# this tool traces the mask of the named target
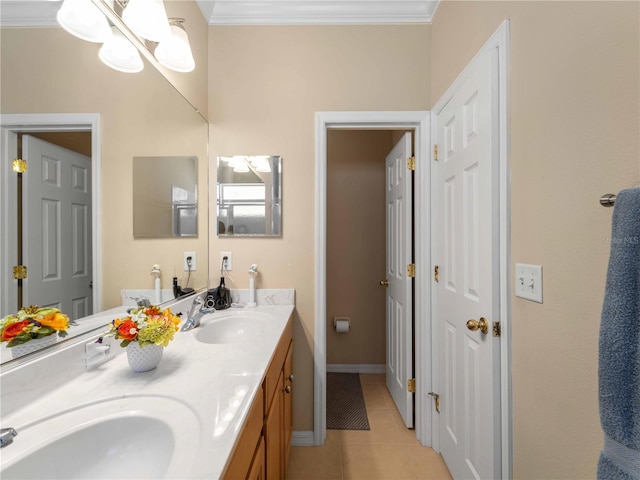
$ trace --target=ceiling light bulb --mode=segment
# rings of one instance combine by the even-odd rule
[[[57,20],[61,27],[69,33],[84,40],[97,43],[102,43],[108,40],[111,35],[111,29],[107,19],[101,11],[96,6],[93,2],[86,0],[65,0],[57,14]]]
[[[116,27],[112,27],[112,37],[104,43],[99,52],[99,57],[103,63],[112,68],[121,72],[128,73],[136,73],[143,70],[144,64],[137,49]]]
[[[151,41],[158,42],[162,41],[166,37],[171,35],[171,31],[165,8],[162,0],[130,0],[123,11],[122,16],[123,20],[130,29],[138,36]]]
[[[162,40],[158,45],[154,53],[157,60],[165,67],[178,72],[192,72],[195,68],[195,62],[192,53],[187,34],[181,24],[171,25],[171,35]]]

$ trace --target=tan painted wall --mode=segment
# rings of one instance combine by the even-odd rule
[[[239,154],[283,155],[283,237],[276,239],[241,239],[216,238],[214,223],[210,223],[211,232],[210,267],[214,284],[217,280],[220,250],[233,252],[235,288],[248,288],[248,267],[253,263],[259,264],[258,288],[296,288],[296,315],[294,327],[296,389],[294,397],[294,429],[298,431],[313,430],[314,270],[315,221],[314,216],[314,114],[318,111],[349,110],[424,110],[429,102],[429,26],[347,27],[228,27],[212,26],[209,37],[209,108],[211,156]],[[210,185],[215,185],[215,172],[211,169]]]
[[[329,130],[327,144],[327,331],[326,343],[327,364],[373,364],[384,365],[386,360],[385,349],[385,289],[379,285],[379,281],[385,278],[386,240],[385,194],[385,158],[392,148],[392,131],[370,131]],[[338,334],[333,325],[333,316],[351,316],[351,328],[348,334]]]
[[[82,113],[101,113],[102,171],[102,230],[103,308],[120,305],[120,289],[153,288],[153,277],[149,274],[153,264],[159,263],[162,270],[162,288],[170,288],[174,269],[182,279],[183,251],[196,251],[200,267],[192,276],[191,286],[206,287],[208,258],[207,231],[207,124],[155,70],[147,65],[142,73],[132,75],[119,73],[103,65],[97,57],[98,45],[82,41],[57,28],[9,28],[1,30],[1,113]],[[154,155],[192,155],[198,157],[200,206],[199,229],[202,233],[198,239],[134,240],[132,230],[132,157]]]
[[[432,26],[431,99],[435,102],[504,19],[511,18],[511,120],[512,262],[543,264],[544,305],[513,298],[513,382],[514,478],[526,479],[594,478],[602,437],[598,414],[597,365],[598,332],[608,257],[611,211],[598,205],[600,195],[633,186],[639,179],[639,83],[639,2],[457,2],[447,1],[439,7]]]

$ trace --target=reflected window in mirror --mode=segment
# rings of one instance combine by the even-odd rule
[[[197,237],[197,158],[188,156],[171,156],[153,157],[133,157],[133,233],[136,238]]]
[[[282,158],[278,156],[219,156],[217,160],[217,231],[219,236],[267,236],[278,237],[282,235]]]

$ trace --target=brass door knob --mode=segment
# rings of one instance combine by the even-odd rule
[[[379,284],[381,286],[388,287],[389,283],[387,279],[380,281]]]
[[[469,330],[474,331],[478,330],[478,328],[481,332],[481,333],[486,335],[488,332],[488,324],[487,320],[483,317],[482,317],[477,321],[472,319],[467,321],[466,325]]]
[[[287,386],[283,388],[284,392],[288,394],[289,393],[291,393],[291,386]]]

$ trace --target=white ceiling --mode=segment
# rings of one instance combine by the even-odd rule
[[[311,25],[382,24],[430,23],[437,8],[440,0],[197,0],[204,17],[210,25],[272,25],[276,24]],[[0,26],[41,26],[56,25],[55,16],[62,0],[0,0]]]

